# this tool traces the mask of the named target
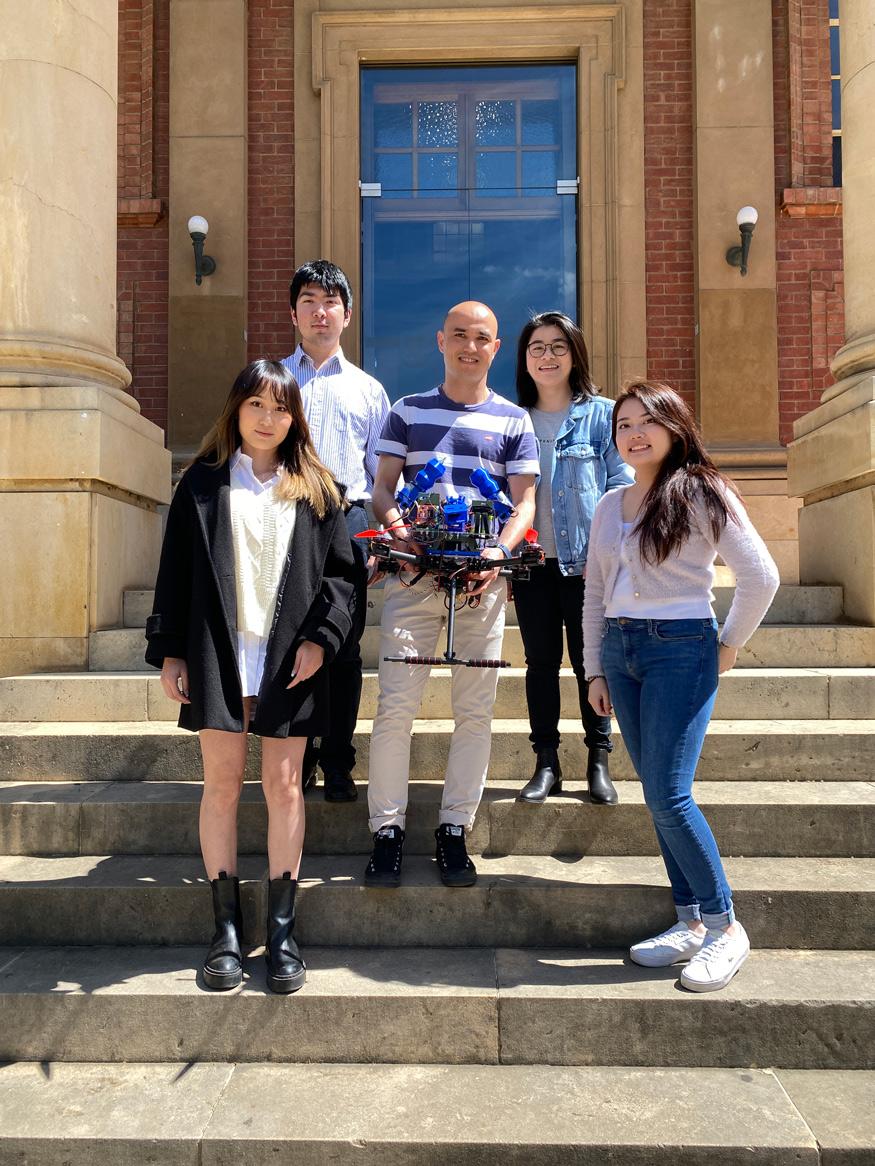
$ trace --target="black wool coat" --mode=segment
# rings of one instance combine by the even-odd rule
[[[243,700],[237,656],[235,564],[231,526],[229,464],[217,468],[198,461],[185,472],[171,502],[156,584],[154,608],[146,627],[146,662],[160,669],[166,656],[185,659],[188,667],[190,705],[180,705],[179,726],[193,731],[209,728],[238,732],[243,730]],[[298,501],[294,529],[280,579],[275,613],[268,641],[265,668],[251,730],[258,735],[276,737],[320,735],[327,729],[327,665],[351,631],[356,566],[342,510],[334,508],[320,520],[308,503]],[[324,664],[310,680],[287,691],[297,648],[306,639],[324,647]]]

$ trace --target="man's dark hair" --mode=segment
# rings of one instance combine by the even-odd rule
[[[346,313],[352,308],[352,293],[346,274],[337,266],[324,258],[302,264],[295,272],[290,285],[290,304],[293,311],[303,288],[308,285],[317,285],[328,294],[339,294]]]

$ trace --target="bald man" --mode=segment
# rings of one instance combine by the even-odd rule
[[[469,481],[472,470],[485,468],[514,502],[514,513],[501,530],[499,547],[486,549],[484,556],[499,561],[509,556],[533,523],[539,462],[537,445],[528,412],[490,390],[487,383],[489,369],[500,347],[496,316],[486,305],[469,300],[450,309],[436,340],[444,362],[444,382],[426,393],[402,398],[390,410],[378,448],[379,460],[373,491],[373,509],[403,549],[408,535],[394,498],[399,476],[409,483],[430,459],[439,454],[448,470],[433,490],[444,496],[481,497]],[[369,821],[375,848],[365,873],[366,886],[397,887],[400,883],[408,795],[411,731],[430,669],[383,660],[386,655],[434,655],[446,618],[445,594],[435,590],[433,578],[426,576],[409,587],[396,576],[386,582],[379,652],[379,700],[370,743],[369,786]],[[497,670],[459,667],[452,670],[453,731],[436,836],[436,858],[442,882],[451,887],[470,886],[476,881],[476,869],[467,854],[465,838],[473,823],[484,788],[490,755],[492,711],[497,687]],[[479,607],[464,606],[456,612],[455,647],[462,658],[495,658],[501,655],[507,587],[493,570],[478,578]]]

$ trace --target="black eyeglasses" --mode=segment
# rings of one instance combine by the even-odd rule
[[[542,358],[548,349],[552,355],[556,357],[561,357],[565,355],[569,352],[569,344],[565,341],[560,340],[555,342],[547,343],[536,341],[527,345],[527,351],[533,358]]]

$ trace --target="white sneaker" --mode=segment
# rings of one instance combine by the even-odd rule
[[[750,953],[750,942],[744,928],[736,921],[736,932],[731,935],[723,931],[708,931],[705,941],[700,951],[682,971],[680,981],[685,988],[700,992],[720,990],[726,986],[742,966]]]
[[[630,948],[630,958],[639,965],[650,967],[661,967],[668,966],[688,960],[701,949],[705,936],[692,931],[686,922],[680,922],[660,934],[636,944]]]

